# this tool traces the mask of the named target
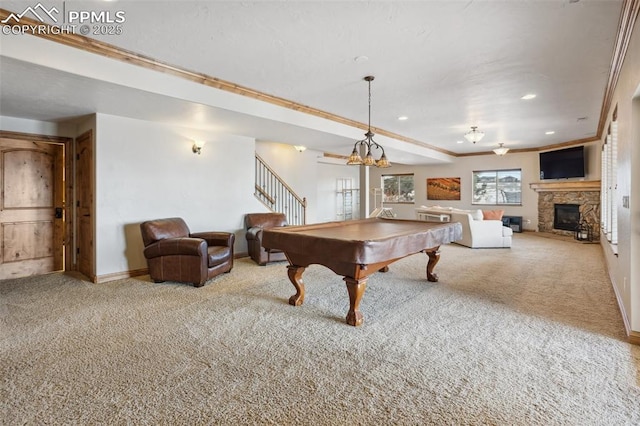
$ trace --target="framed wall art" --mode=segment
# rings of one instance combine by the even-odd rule
[[[460,177],[453,177],[449,178],[427,178],[427,200],[461,200],[460,191],[461,180]]]

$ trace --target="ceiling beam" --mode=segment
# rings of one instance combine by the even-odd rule
[[[50,31],[40,31],[35,33],[27,31],[29,34],[68,46],[156,71],[174,75],[210,87],[226,91],[329,120],[367,131],[369,125],[318,109],[201,73],[196,72],[163,62],[147,56],[129,51],[107,43],[80,35],[63,33],[54,34]],[[617,32],[615,48],[612,57],[608,80],[603,99],[596,137],[565,142],[533,149],[513,150],[511,152],[541,151],[549,149],[592,142],[602,138],[607,113],[611,106],[613,96],[626,53],[633,28],[640,10],[640,0],[624,0]],[[493,152],[460,154],[379,128],[371,127],[374,133],[429,149],[455,157],[460,157],[489,154]],[[22,16],[21,23],[38,26],[50,25]],[[8,18],[12,13],[0,7],[0,21]]]

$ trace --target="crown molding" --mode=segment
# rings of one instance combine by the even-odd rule
[[[132,52],[107,43],[92,39],[82,35],[65,33],[56,33],[49,31],[39,31],[34,33],[27,26],[24,33],[88,52],[160,72],[166,73],[210,87],[226,91],[311,115],[367,131],[369,128],[368,124],[362,123],[280,97],[272,95],[244,86],[204,74],[192,71],[154,59],[148,56]],[[402,135],[379,128],[371,127],[371,131],[377,134],[406,142],[452,156],[456,155],[455,153]],[[21,22],[30,26],[46,26],[51,27],[51,25],[26,17],[22,17]],[[7,19],[12,12],[0,8],[0,20]],[[5,23],[0,25],[5,26],[10,25]]]
[[[211,87],[251,98],[322,118],[366,131],[369,125],[305,105],[201,73],[192,71],[173,65],[96,40],[80,35],[67,33],[53,34],[47,31],[34,33],[27,30],[28,34],[68,46],[149,69],[169,74]],[[624,60],[634,25],[640,10],[640,0],[624,0],[618,27],[615,47],[611,63],[607,86],[605,90],[596,137],[541,147],[533,150],[538,151],[589,142],[601,139],[608,112]],[[454,157],[459,157],[494,154],[491,152],[486,152],[467,154],[460,154],[382,129],[371,127],[374,133],[433,150]],[[49,25],[23,16],[20,20],[29,25]],[[7,19],[12,12],[0,8],[0,20]],[[523,149],[509,151],[514,153],[530,151]]]
[[[612,57],[608,79],[603,98],[598,126],[598,139],[602,138],[604,131],[605,124],[607,120],[607,115],[611,108],[614,94],[627,51],[635,23],[640,12],[640,0],[624,0],[618,26],[614,51]]]

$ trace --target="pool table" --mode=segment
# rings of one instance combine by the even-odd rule
[[[276,228],[263,231],[263,246],[267,249],[276,249],[284,252],[288,261],[288,276],[297,293],[289,298],[289,303],[297,307],[304,302],[305,289],[302,277],[305,268],[312,264],[324,265],[337,274],[343,276],[347,287],[350,303],[350,307],[346,317],[346,322],[353,326],[362,325],[364,317],[358,308],[365,290],[368,277],[377,271],[384,272],[388,271],[388,265],[404,257],[421,252],[427,253],[428,259],[426,270],[427,281],[439,281],[433,270],[439,259],[440,254],[439,249],[442,244],[450,243],[462,238],[462,226],[458,223],[433,223],[420,221],[376,218]]]

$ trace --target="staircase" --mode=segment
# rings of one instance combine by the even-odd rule
[[[271,211],[285,213],[289,225],[302,225],[306,223],[306,198],[299,197],[264,161],[257,153],[255,156],[255,196],[259,200]]]

